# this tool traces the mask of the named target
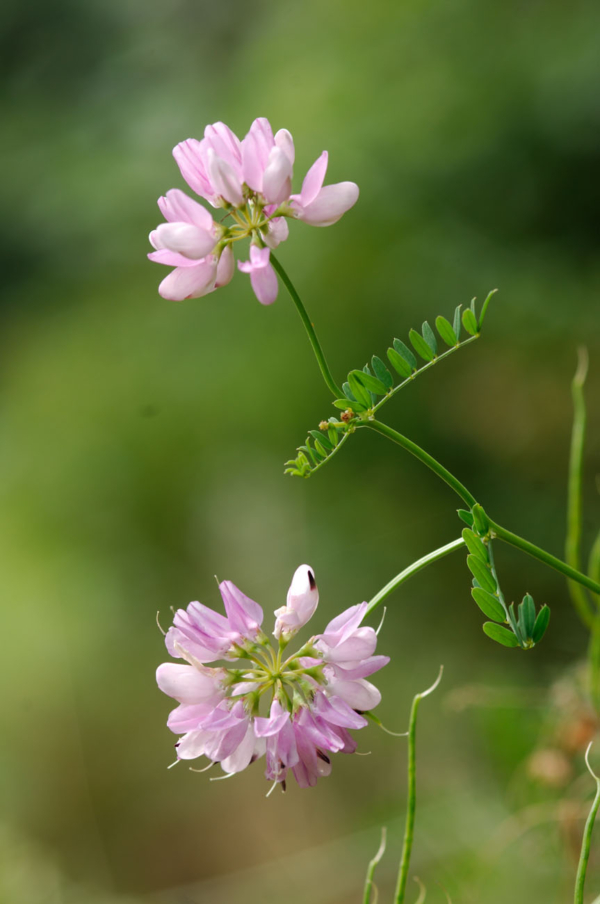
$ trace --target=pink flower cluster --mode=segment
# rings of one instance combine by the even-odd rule
[[[270,250],[289,237],[286,218],[296,218],[315,226],[333,225],[358,199],[358,187],[352,181],[323,186],[328,163],[327,151],[323,152],[306,174],[300,194],[292,194],[292,179],[295,150],[291,134],[283,128],[274,135],[267,119],[257,118],[242,141],[222,121],[207,126],[202,140],[188,139],[175,146],[173,153],[182,175],[192,190],[215,208],[222,208],[228,213],[224,221],[216,223],[207,209],[176,188],[171,190],[157,202],[166,221],[150,233],[150,242],[155,250],[148,255],[151,260],[176,268],[160,283],[159,292],[164,298],[175,301],[206,295],[231,281],[234,271],[233,243],[247,237],[251,239],[249,260],[238,264],[240,270],[250,275],[253,290],[261,303],[269,304],[276,300],[278,287],[276,275],[270,260]]]
[[[313,615],[318,603],[318,593],[312,569],[304,564],[295,572],[285,606],[277,610],[274,634],[279,642],[275,649],[262,631],[263,609],[229,581],[219,584],[226,615],[220,614],[196,601],[177,611],[165,639],[169,653],[189,664],[163,663],[156,672],[159,689],[180,703],[170,714],[167,725],[174,733],[183,735],[176,745],[178,761],[207,756],[210,765],[219,762],[224,773],[237,773],[265,754],[267,779],[284,787],[290,769],[301,788],[315,785],[319,777],[330,774],[332,752],[353,753],[357,746],[348,729],[360,729],[368,724],[364,715],[380,703],[381,693],[366,678],[386,665],[390,658],[375,654],[377,638],[374,628],[361,626],[368,604],[355,605],[332,620],[323,633],[313,637],[295,653],[285,658],[283,653],[292,637]],[[236,666],[207,666],[217,661],[236,662]]]

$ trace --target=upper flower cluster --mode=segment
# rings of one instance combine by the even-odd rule
[[[331,752],[354,753],[357,745],[347,729],[360,729],[368,723],[363,715],[379,703],[382,695],[366,678],[387,664],[390,658],[375,654],[377,638],[374,628],[361,626],[368,604],[355,605],[332,620],[323,633],[313,637],[294,654],[284,659],[284,650],[295,633],[311,618],[318,604],[318,592],[312,569],[304,564],[295,571],[285,606],[277,610],[274,636],[280,641],[276,651],[262,630],[263,609],[227,580],[219,585],[226,612],[225,616],[195,601],[184,610],[178,610],[164,640],[171,656],[185,660],[189,664],[163,663],[156,672],[159,688],[180,703],[170,714],[167,725],[182,737],[176,745],[178,761],[205,756],[213,763],[219,762],[225,773],[237,773],[265,754],[267,779],[284,786],[289,769],[301,787],[311,786],[331,771]],[[244,660],[246,665],[208,667],[206,662]]]
[[[253,290],[261,304],[271,304],[277,296],[277,279],[270,260],[270,250],[289,237],[286,218],[296,218],[315,226],[333,225],[358,199],[358,187],[352,181],[323,186],[329,156],[325,150],[305,175],[300,194],[292,194],[292,179],[295,150],[291,134],[283,128],[274,135],[267,119],[257,118],[242,141],[221,121],[207,126],[202,140],[188,139],[175,146],[173,153],[184,179],[193,190],[215,208],[224,208],[228,215],[217,224],[207,209],[176,188],[171,190],[157,202],[166,221],[150,234],[150,241],[155,250],[148,255],[151,260],[176,268],[160,283],[159,292],[164,298],[175,301],[207,294],[231,281],[234,270],[233,244],[247,237],[251,239],[249,260],[238,264],[240,270],[250,275]]]

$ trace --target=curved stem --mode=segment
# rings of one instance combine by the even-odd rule
[[[421,700],[433,692],[437,688],[442,676],[443,666],[435,682],[430,688],[414,697],[411,709],[408,736],[408,795],[406,820],[403,847],[394,900],[395,904],[403,904],[405,895],[413,841],[416,806],[416,728],[418,711]]]
[[[475,505],[477,501],[464,485],[442,465],[428,453],[409,439],[381,422],[374,419],[356,425],[360,427],[368,427],[397,443],[412,454],[433,471],[456,492],[459,497],[471,508]]]
[[[594,773],[589,764],[589,751],[591,746],[591,742],[585,754],[586,764],[590,773],[596,782],[596,794],[585,826],[579,863],[576,878],[574,898],[574,904],[583,904],[584,898],[584,888],[590,851],[591,840],[594,824],[600,803],[600,779]]]
[[[371,893],[374,887],[374,876],[375,870],[382,858],[385,851],[386,843],[386,828],[384,827],[381,831],[381,840],[379,848],[377,852],[370,862],[368,867],[363,896],[363,904],[370,904],[371,900]]]
[[[596,594],[600,593],[600,584],[556,557],[516,534],[502,527],[487,516],[491,531],[497,538],[525,552],[529,555],[561,573],[568,578],[578,582]],[[590,627],[594,621],[591,616],[585,623]]]
[[[270,261],[291,296],[305,328],[323,377],[327,386],[336,398],[344,398],[343,390],[337,385],[331,373],[320,344],[313,325],[303,304],[285,269],[271,251]]]
[[[370,601],[366,611],[366,615],[370,614],[376,608],[398,587],[414,575],[432,563],[442,558],[455,550],[465,546],[465,541],[461,537],[435,550],[418,560],[414,562],[401,572],[380,590]]]

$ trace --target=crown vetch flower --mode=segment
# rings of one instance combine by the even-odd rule
[[[150,233],[150,241],[155,250],[148,255],[151,260],[176,268],[160,283],[159,292],[164,298],[175,301],[206,295],[229,282],[234,273],[233,244],[247,237],[251,240],[249,260],[239,264],[240,271],[250,274],[252,287],[260,303],[271,304],[277,296],[277,277],[269,260],[270,250],[289,237],[286,218],[296,218],[316,227],[332,225],[355,204],[360,191],[353,181],[323,186],[329,156],[325,150],[308,171],[299,194],[291,194],[295,149],[291,134],[283,128],[274,134],[267,118],[257,118],[242,141],[222,122],[206,126],[203,139],[187,139],[174,147],[173,154],[183,177],[192,190],[212,206],[226,210],[225,219],[216,224],[208,210],[177,189],[172,189],[157,202],[166,222]]]
[[[357,744],[350,733],[369,724],[363,714],[381,702],[379,691],[365,679],[388,663],[389,657],[374,654],[377,638],[374,629],[361,626],[368,604],[355,605],[332,620],[323,633],[312,638],[295,653],[284,658],[285,649],[295,633],[309,621],[318,605],[318,592],[313,570],[306,564],[296,570],[288,592],[286,606],[277,609],[273,634],[279,642],[275,649],[262,629],[263,609],[228,580],[220,584],[225,616],[195,601],[184,610],[178,610],[164,640],[171,655],[188,663],[163,663],[157,670],[157,686],[180,704],[169,714],[168,728],[182,736],[176,745],[178,761],[207,757],[210,766],[218,762],[225,773],[234,775],[265,754],[267,779],[284,787],[290,770],[301,787],[309,787],[331,771],[331,754],[355,752]],[[204,664],[224,659],[228,665],[215,667]]]

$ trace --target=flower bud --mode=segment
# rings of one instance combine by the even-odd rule
[[[317,608],[319,596],[313,570],[307,565],[302,565],[295,572],[288,592],[286,606],[282,607],[275,611],[276,619],[274,634],[276,638],[288,640],[302,627],[309,621]]]

